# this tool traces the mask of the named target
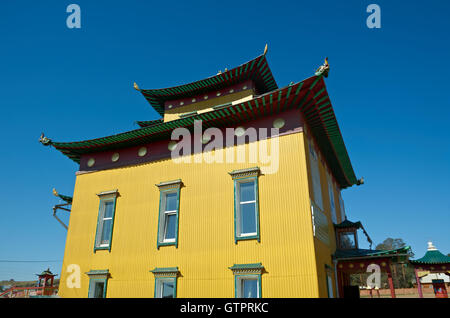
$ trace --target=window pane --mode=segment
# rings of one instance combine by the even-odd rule
[[[255,183],[253,182],[247,182],[245,183],[240,183],[239,187],[240,191],[240,202],[253,201],[255,200]]]
[[[246,280],[242,280],[243,288],[243,293],[242,298],[256,298],[258,297],[257,293],[258,287],[258,281],[255,279],[244,279]]]
[[[111,229],[112,223],[112,219],[108,219],[110,220],[105,220],[103,221],[102,232],[101,237],[100,244],[108,244],[110,239]]]
[[[165,223],[166,221],[165,228],[165,234],[164,238],[167,239],[173,239],[175,238],[176,226],[176,215],[174,214],[169,214],[171,215],[166,215],[166,218]]]
[[[174,283],[172,282],[163,282],[162,285],[162,298],[174,298]]]
[[[169,193],[167,194],[166,195],[166,204],[165,211],[172,211],[177,210],[177,193]]]
[[[113,211],[114,202],[110,201],[107,201],[104,203],[105,207],[104,218],[108,218],[112,217]]]
[[[240,207],[241,233],[241,234],[246,233],[256,233],[256,203],[248,203],[246,204],[241,204]]]
[[[341,245],[340,247],[345,249],[346,248],[355,248],[356,246],[355,237],[353,232],[343,232],[345,233],[341,233],[340,245]]]
[[[103,298],[104,284],[103,282],[97,282],[95,283],[94,298]]]

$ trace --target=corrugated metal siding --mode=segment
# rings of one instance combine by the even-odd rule
[[[148,271],[156,267],[178,267],[182,276],[178,278],[177,297],[234,297],[234,276],[228,268],[234,264],[262,263],[267,272],[262,275],[262,297],[318,297],[318,289],[314,243],[312,229],[303,134],[297,133],[280,137],[280,160],[278,173],[261,175],[259,179],[259,195],[261,243],[255,240],[234,242],[234,231],[233,182],[228,172],[258,165],[254,163],[176,164],[168,160],[80,175],[77,178],[63,267],[60,295],[64,297],[87,297],[88,277],[84,273],[93,269],[108,269],[112,276],[108,281],[107,297],[154,297],[154,275]],[[178,248],[171,246],[156,247],[158,216],[159,190],[154,184],[180,178],[184,184],[180,196],[179,233]],[[99,199],[95,193],[118,188],[120,194],[117,201],[111,252],[100,250],[93,254],[93,248],[98,212]],[[67,266],[74,263],[81,266],[82,290],[66,288],[65,283]]]

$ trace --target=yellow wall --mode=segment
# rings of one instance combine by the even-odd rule
[[[148,271],[158,267],[178,267],[181,273],[177,286],[177,297],[234,297],[234,277],[229,267],[235,264],[262,263],[267,273],[262,274],[262,297],[319,297],[319,290],[317,269],[321,267],[316,264],[311,217],[303,132],[279,137],[280,160],[278,173],[261,175],[259,179],[260,243],[255,240],[234,242],[234,232],[233,181],[228,171],[265,165],[256,163],[174,164],[170,159],[133,166],[77,175],[62,272],[59,295],[63,297],[87,297],[89,280],[85,272],[98,269],[108,269],[112,277],[108,280],[107,297],[154,297],[154,275]],[[178,248],[171,246],[156,247],[160,192],[155,184],[180,178],[184,184],[180,197]],[[101,250],[93,252],[99,204],[98,192],[118,189],[120,195],[117,200],[111,252]],[[66,287],[67,267],[71,264],[78,264],[81,268],[81,289]],[[320,286],[320,297],[324,293]]]
[[[333,293],[334,297],[337,297],[336,284],[334,272],[334,265],[332,260],[332,256],[336,249],[336,238],[331,213],[331,203],[329,195],[326,163],[323,159],[323,157],[318,148],[315,148],[319,159],[319,169],[324,212],[328,220],[328,225],[329,245],[316,238],[314,240],[315,254],[318,277],[319,294],[321,298],[326,298],[328,295],[325,264],[329,266],[333,269],[332,273],[333,285]],[[308,170],[309,190],[312,200],[314,200],[314,192],[312,186],[312,178],[309,167],[309,144],[311,136],[306,132],[304,135],[305,141],[304,143]],[[342,222],[339,201],[339,193],[336,188],[336,183],[334,178],[329,171],[330,178],[333,180],[333,186],[335,206],[336,216],[338,222]]]
[[[199,101],[198,102],[181,107],[177,107],[172,109],[167,109],[164,114],[164,122],[175,120],[180,118],[179,116],[185,113],[196,111],[200,113],[208,111],[211,111],[213,106],[221,105],[224,104],[240,100],[251,99],[254,94],[253,89],[248,89],[246,90],[222,96]]]

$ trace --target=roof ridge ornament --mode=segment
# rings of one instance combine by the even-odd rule
[[[328,61],[328,57],[326,57],[323,65],[322,65],[316,70],[315,75],[318,76],[323,75],[324,77],[328,77],[328,73],[330,68]]]
[[[428,242],[428,246],[427,250],[430,251],[437,250],[437,248],[433,245],[432,241],[430,241]]]
[[[140,91],[140,89],[136,82],[135,81],[133,85],[134,89],[137,89],[135,90]]]
[[[46,137],[45,137],[44,133],[41,133],[41,135],[39,139],[39,142],[45,146],[48,146],[52,144],[52,140]]]
[[[268,44],[266,43],[264,50],[263,55],[266,55],[268,50]]]

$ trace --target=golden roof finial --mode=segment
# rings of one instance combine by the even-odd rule
[[[59,195],[55,188],[52,189],[53,195],[58,196]]]
[[[140,89],[136,82],[135,81],[133,85],[134,87],[137,91],[140,91]]]
[[[217,74],[217,75],[222,74],[222,71],[220,69]]]
[[[263,55],[267,55],[266,54],[268,50],[268,44],[266,44],[264,50]]]

